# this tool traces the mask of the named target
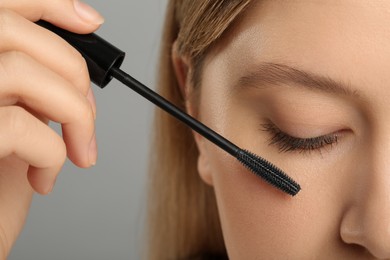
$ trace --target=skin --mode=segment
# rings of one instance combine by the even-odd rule
[[[390,150],[390,122],[388,118],[390,111],[390,77],[388,71],[390,64],[390,1],[342,0],[323,1],[297,0],[285,1],[273,0],[254,3],[235,26],[209,54],[204,65],[199,103],[188,103],[189,111],[200,118],[203,122],[240,146],[266,158],[283,169],[302,186],[302,190],[293,198],[274,188],[249,172],[234,159],[199,135],[195,135],[199,150],[198,167],[201,178],[214,187],[217,198],[224,238],[230,259],[390,259],[390,167],[388,161]],[[261,62],[277,62],[347,83],[353,95],[346,95],[315,90],[293,84],[254,84],[250,87],[237,87],[238,79],[255,70]],[[285,133],[298,138],[309,138],[330,134],[337,134],[338,142],[316,150],[282,152],[278,146],[269,144],[273,134],[263,129],[262,125],[270,121]],[[174,61],[179,78],[187,93],[192,87],[186,75],[191,72],[191,66],[183,57]],[[187,66],[189,71],[183,71]]]
[[[0,126],[0,205],[0,259],[5,259],[18,236],[24,223],[34,190],[41,194],[49,194],[53,188],[56,178],[67,156],[76,165],[83,168],[96,164],[97,152],[94,124],[96,107],[85,62],[79,53],[63,40],[52,33],[32,23],[41,18],[67,30],[79,33],[87,33],[95,31],[103,21],[101,15],[85,4],[71,0],[5,0],[0,2]],[[47,124],[49,120],[62,124],[63,137],[58,136]]]

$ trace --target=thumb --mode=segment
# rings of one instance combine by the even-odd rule
[[[9,9],[14,11],[26,18],[32,21],[45,20],[61,28],[77,33],[89,33],[96,30],[104,21],[104,19],[94,8],[79,0],[2,0],[0,3],[0,8]]]

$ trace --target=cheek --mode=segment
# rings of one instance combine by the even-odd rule
[[[338,233],[341,214],[339,204],[334,202],[341,199],[335,196],[336,192],[323,186],[325,178],[304,177],[299,180],[305,189],[295,197],[291,197],[277,190],[245,169],[230,156],[210,144],[209,151],[210,166],[213,173],[213,182],[218,204],[224,238],[230,259],[255,259],[260,256],[265,259],[274,258],[304,259],[315,258],[327,247],[334,249],[338,242],[335,238],[339,237]],[[328,186],[332,187],[333,183]]]

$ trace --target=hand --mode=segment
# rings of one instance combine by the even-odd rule
[[[0,7],[0,259],[6,259],[24,224],[34,190],[42,195],[51,192],[56,178],[67,156],[78,167],[89,167],[95,163],[97,158],[96,141],[94,133],[95,105],[85,61],[78,52],[58,36],[35,24],[33,22],[43,19],[67,30],[79,33],[89,33],[97,29],[103,21],[102,17],[90,7],[75,0],[0,0]],[[47,124],[51,120],[62,124],[63,138],[56,134]]]

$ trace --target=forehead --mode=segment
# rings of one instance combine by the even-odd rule
[[[217,48],[217,54],[222,62],[221,66],[230,66],[230,75],[234,76],[262,61],[281,61],[291,63],[301,68],[310,70],[316,73],[328,75],[334,78],[345,79],[353,83],[377,85],[384,82],[390,82],[390,77],[386,78],[390,64],[390,1],[344,0],[269,0],[267,1],[256,1],[248,9],[242,18],[228,34],[221,48]],[[379,82],[366,82],[368,77]]]

